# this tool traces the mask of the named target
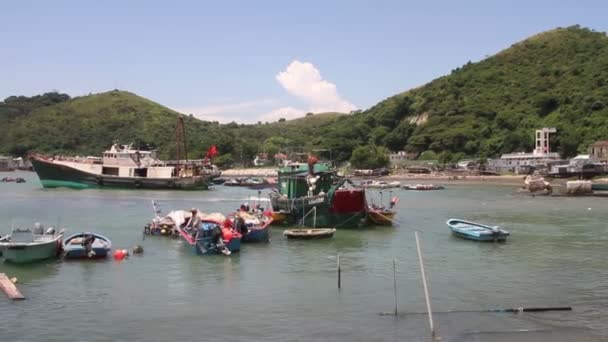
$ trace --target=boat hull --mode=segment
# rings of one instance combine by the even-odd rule
[[[26,246],[22,244],[9,244],[6,246],[0,246],[5,261],[16,264],[29,263],[53,258],[58,256],[60,249],[60,242],[55,239],[50,241]]]
[[[211,240],[202,239],[198,239],[195,244],[189,245],[197,255],[220,255],[223,253],[213,246]],[[241,238],[233,238],[225,245],[231,253],[240,251],[241,242]]]
[[[353,190],[337,190],[331,199],[326,195],[318,195],[314,196],[297,198],[293,200],[273,194],[271,197],[271,203],[274,213],[281,213],[286,214],[286,219],[284,222],[290,225],[300,224],[312,227],[325,226],[341,228],[350,228],[359,227],[365,224],[366,212],[365,190],[361,189]],[[316,207],[316,215],[310,214],[310,211]],[[302,221],[302,216],[305,216],[303,222]]]
[[[44,188],[53,188],[62,187],[78,189],[97,188],[121,188],[144,189],[168,189],[185,190],[208,189],[209,185],[209,177],[203,176],[180,178],[175,177],[169,178],[123,177],[90,173],[68,166],[56,163],[37,157],[32,157],[31,160],[34,170],[37,174]]]

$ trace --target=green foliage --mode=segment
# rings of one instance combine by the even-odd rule
[[[363,169],[374,169],[388,166],[390,162],[388,155],[390,152],[385,147],[373,145],[366,145],[355,148],[350,159],[350,163],[351,163],[353,167]]]
[[[423,152],[422,152],[419,157],[418,160],[427,161],[431,161],[438,160],[438,156],[437,155],[434,151],[430,150],[428,150]]]

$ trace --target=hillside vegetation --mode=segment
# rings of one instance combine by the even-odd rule
[[[204,122],[190,116],[185,116],[186,132],[190,158],[200,158],[210,145],[217,144],[220,154],[216,162],[226,165],[243,160],[251,161],[257,152],[265,151],[271,154],[297,148],[305,150],[330,149],[335,160],[348,160],[355,148],[368,145],[371,151],[380,145],[392,150],[406,150],[419,153],[432,150],[447,160],[451,156],[494,157],[501,153],[533,149],[534,129],[545,126],[555,127],[559,130],[552,141],[553,149],[568,157],[584,151],[595,140],[608,139],[608,38],[606,34],[574,26],[541,33],[516,44],[478,63],[469,63],[421,87],[390,97],[365,111],[350,115],[331,113],[307,116],[296,120],[250,125]],[[22,155],[30,151],[73,154],[98,154],[115,140],[154,146],[165,159],[175,155],[175,124],[179,113],[129,92],[111,91],[72,99],[64,94],[52,93],[31,97],[10,97],[0,104],[0,124],[4,132],[0,137],[0,153]]]
[[[417,152],[428,150],[458,152],[473,156],[495,156],[501,153],[523,150],[531,150],[534,146],[534,129],[544,126],[557,127],[554,147],[566,157],[586,150],[587,146],[595,140],[608,138],[608,38],[605,33],[596,32],[576,26],[553,30],[536,35],[478,63],[469,63],[452,71],[450,75],[436,79],[426,85],[392,97],[367,110],[355,119],[358,125],[367,126],[372,130],[369,139],[373,142],[385,145],[394,150],[401,148]]]

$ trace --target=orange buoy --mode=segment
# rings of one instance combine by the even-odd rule
[[[113,252],[113,258],[118,261],[122,261],[127,255],[125,252],[125,250],[119,249]]]

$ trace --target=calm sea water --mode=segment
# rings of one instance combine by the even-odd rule
[[[34,173],[2,173],[26,177],[26,184],[0,183],[0,235],[8,233],[11,223],[25,227],[36,221],[69,228],[69,232],[94,231],[109,236],[117,249],[143,244],[146,254],[121,261],[75,262],[49,261],[24,267],[0,263],[0,271],[19,278],[19,287],[28,300],[12,302],[0,295],[0,341],[134,341],[187,340],[236,341],[430,341],[425,305],[413,231],[420,230],[438,337],[448,341],[602,341],[608,339],[608,275],[607,271],[608,221],[607,203],[605,198],[530,198],[514,194],[515,188],[507,186],[449,184],[447,190],[432,192],[392,191],[400,197],[397,216],[400,226],[338,231],[332,240],[304,242],[284,240],[281,228],[274,228],[271,244],[243,245],[241,252],[228,257],[197,257],[177,239],[149,237],[142,241],[142,227],[152,216],[151,199],[158,200],[163,211],[196,207],[205,212],[232,211],[249,198],[257,200],[257,191],[219,186],[212,190],[198,192],[42,189]],[[477,243],[452,237],[444,221],[453,216],[498,225],[513,232],[507,244]],[[572,306],[574,311],[512,314],[474,311],[534,306],[539,307]],[[378,314],[394,310],[392,261],[396,260],[398,318]],[[342,289],[337,289],[336,254],[341,253]],[[370,194],[376,203],[381,200],[378,192]],[[383,192],[385,203],[391,194]]]

